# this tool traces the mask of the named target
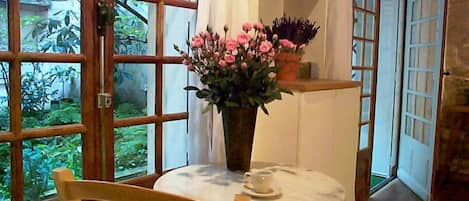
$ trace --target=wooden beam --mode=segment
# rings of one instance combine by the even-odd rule
[[[40,128],[35,128],[23,130],[21,139],[31,139],[36,138],[51,137],[56,136],[67,135],[85,133],[87,132],[87,128],[85,125],[81,124],[74,124],[72,125],[65,125],[48,127]]]
[[[45,62],[66,63],[79,63],[84,61],[85,59],[84,55],[80,54],[67,54],[37,53],[19,53],[16,59],[22,62]]]

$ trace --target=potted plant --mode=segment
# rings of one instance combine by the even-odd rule
[[[287,90],[279,89],[275,77],[277,70],[272,64],[277,51],[273,44],[278,41],[268,41],[264,30],[264,26],[260,23],[244,23],[242,32],[234,39],[225,37],[228,29],[225,25],[224,36],[214,33],[210,27],[205,31],[197,35],[187,42],[192,54],[183,51],[175,44],[175,49],[183,56],[183,62],[189,70],[200,76],[200,80],[204,87],[187,86],[185,90],[195,90],[197,97],[208,102],[209,106],[215,105],[218,111],[222,113],[225,142],[227,169],[234,171],[238,170],[245,171],[249,170],[257,111],[259,107],[267,114],[266,104],[275,100],[280,100],[282,92],[292,93]]]
[[[311,40],[315,38],[320,28],[316,23],[304,18],[295,18],[284,16],[283,17],[274,19],[272,27],[267,26],[265,30],[269,41],[275,38],[279,38],[278,42],[280,53],[275,56],[275,61],[279,68],[277,76],[277,80],[282,80],[291,81],[296,80],[302,55],[303,55],[305,46],[308,45]]]

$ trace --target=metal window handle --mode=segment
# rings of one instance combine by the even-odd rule
[[[444,76],[448,76],[451,75],[451,72],[446,71],[444,72],[443,73]]]

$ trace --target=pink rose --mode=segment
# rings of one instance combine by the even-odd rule
[[[247,32],[251,31],[252,27],[253,26],[249,23],[247,22],[243,24],[242,27],[245,32]]]
[[[260,22],[256,22],[254,25],[254,28],[259,30],[264,29],[264,25]]]
[[[281,46],[288,48],[294,48],[292,47],[296,45],[290,41],[286,39],[280,39],[279,42]]]
[[[226,40],[226,48],[228,51],[232,51],[236,49],[238,45],[237,41],[230,39],[228,40]]]
[[[249,34],[244,33],[240,33],[239,35],[238,33],[237,39],[238,43],[243,45],[249,42],[251,38]]]
[[[194,47],[198,48],[203,46],[204,44],[204,39],[198,36],[197,36],[193,38],[191,44],[192,47]]]
[[[262,41],[259,47],[259,51],[263,53],[266,53],[270,51],[272,47],[273,46],[271,42],[267,41],[263,41],[263,43]]]
[[[226,64],[225,60],[220,60],[218,63],[218,65],[222,68],[226,66]]]
[[[278,39],[278,35],[276,34],[274,34],[272,38],[273,40],[277,40]]]
[[[274,57],[275,55],[275,51],[273,48],[268,54],[269,57]]]
[[[220,55],[220,53],[219,52],[215,52],[214,55],[214,57],[218,58]]]
[[[244,62],[241,64],[241,68],[246,69],[248,68],[248,66],[246,62]]]
[[[225,55],[225,61],[228,63],[234,63],[235,61],[235,56],[231,55]]]

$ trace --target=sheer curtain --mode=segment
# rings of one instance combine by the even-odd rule
[[[190,164],[205,163],[224,163],[225,159],[223,129],[221,115],[217,113],[216,107],[203,114],[202,111],[207,105],[207,103],[197,98],[194,93],[189,93],[189,127],[188,150],[188,159]],[[209,24],[214,30],[222,35],[224,25],[227,25],[230,29],[227,37],[234,37],[241,29],[242,23],[250,21],[251,22],[258,20],[258,0],[199,0],[198,14],[197,18],[196,33],[204,31]],[[197,76],[191,73],[189,80],[190,84],[196,86],[202,86]]]
[[[350,80],[351,78],[352,45],[353,17],[353,2],[350,0],[328,0],[326,13],[327,15],[326,27],[320,31],[325,31],[325,67],[327,70],[327,78],[337,80]]]

